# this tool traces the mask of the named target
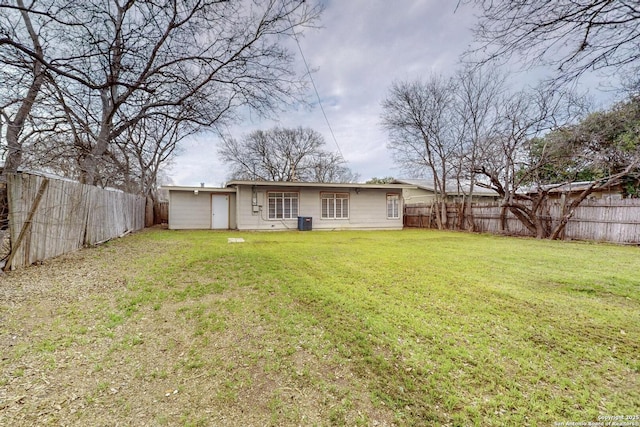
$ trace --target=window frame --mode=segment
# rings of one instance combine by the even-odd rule
[[[334,192],[324,191],[320,193],[320,216],[322,220],[348,220],[350,217],[350,192]],[[329,203],[326,210],[325,208],[325,200]],[[338,201],[340,201],[340,208],[338,209]],[[336,215],[340,209],[340,216]],[[338,197],[339,195],[345,197]],[[345,216],[345,209],[347,214]],[[345,202],[346,203],[346,210],[345,208]],[[333,197],[326,197],[331,196]]]
[[[300,197],[299,191],[271,190],[267,190],[267,219],[271,221],[277,221],[297,219],[299,215]],[[278,206],[280,209],[281,217],[278,216]],[[288,216],[284,216],[287,212],[287,208],[289,209]],[[281,197],[271,195],[281,194]],[[289,206],[285,205],[288,200],[289,202]],[[272,198],[274,202],[272,211]],[[295,198],[291,196],[295,194]],[[293,201],[295,201],[295,205],[294,207]],[[288,197],[284,195],[289,195]]]
[[[396,193],[387,193],[386,198],[386,216],[388,220],[396,220],[401,218],[400,210],[401,204],[401,199],[400,194]],[[395,206],[392,205],[390,210],[390,202],[395,199]],[[394,212],[397,216],[392,216]],[[391,216],[390,214],[391,211]]]

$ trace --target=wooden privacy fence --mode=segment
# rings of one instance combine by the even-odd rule
[[[98,188],[72,181],[25,173],[7,175],[7,194],[9,209],[9,232],[11,244],[11,250],[4,269],[14,269],[79,249],[86,245],[93,245],[144,228],[146,198],[114,190]]]
[[[619,200],[603,199],[592,199],[581,203],[567,224],[562,237],[568,240],[587,240],[631,244],[640,244],[640,199],[623,199]],[[507,210],[502,221],[502,207],[497,204],[473,204],[471,209],[475,231],[499,234],[507,234],[521,236],[534,236],[512,213]],[[437,228],[432,205],[406,205],[404,211],[404,223],[406,227]],[[464,224],[460,217],[461,205],[453,203],[447,203],[447,229],[459,230]],[[548,215],[544,218],[551,226],[555,226],[562,216],[563,205],[558,202],[549,203]]]
[[[153,212],[154,210],[154,217],[153,224],[168,224],[169,202],[155,202]]]

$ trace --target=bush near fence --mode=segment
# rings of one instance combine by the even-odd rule
[[[588,240],[629,244],[640,244],[640,199],[594,199],[586,200],[578,206],[568,223],[562,237],[567,240]],[[506,210],[503,223],[501,214],[503,209],[497,202],[492,204],[473,204],[471,210],[474,223],[474,231],[498,234],[506,234],[520,236],[534,236],[512,213]],[[406,227],[437,228],[432,205],[406,205],[404,209],[404,223]],[[460,217],[462,205],[454,203],[447,203],[447,228],[453,230],[459,230],[463,223]],[[557,202],[549,203],[548,215],[544,218],[553,226],[560,221],[563,211],[563,205]]]
[[[141,196],[125,193],[121,191],[95,187],[68,180],[60,179],[29,173],[7,174],[7,194],[9,209],[9,232],[11,244],[11,250],[4,269],[25,266],[78,249],[86,245],[94,245],[125,234],[144,228],[146,198]]]

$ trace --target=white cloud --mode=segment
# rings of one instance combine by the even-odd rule
[[[331,0],[327,4],[322,22],[323,28],[309,31],[299,38],[301,47],[311,69],[316,71],[313,76],[327,116],[339,146],[350,168],[359,175],[363,181],[372,177],[397,176],[399,172],[394,166],[386,146],[386,135],[380,124],[381,103],[393,81],[420,78],[433,73],[452,74],[458,65],[459,56],[472,41],[470,28],[475,22],[473,10],[462,6],[456,11],[456,2],[445,2],[438,0],[351,0],[347,1]],[[218,139],[214,134],[193,137],[183,145],[183,153],[176,160],[171,172],[175,183],[181,185],[196,185],[201,182],[217,185],[227,180],[228,169],[218,159],[217,150]],[[278,120],[248,121],[231,129],[236,138],[257,128],[267,129],[276,125],[288,127],[309,126],[324,135],[328,149],[335,149],[335,142],[319,107],[310,111],[302,110],[283,113]],[[299,72],[304,73],[303,60],[299,58]],[[315,94],[310,93],[310,101],[316,104]]]
[[[217,152],[218,136],[212,133],[205,133],[200,135],[192,137],[182,142],[180,148],[180,152],[171,166],[168,175],[170,175],[175,185],[191,185],[196,186],[204,182],[206,186],[222,186],[226,180],[227,173],[227,167],[218,158]]]

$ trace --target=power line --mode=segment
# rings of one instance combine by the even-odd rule
[[[310,69],[296,33],[295,30],[292,30],[294,38],[298,47],[300,53],[308,75],[310,79],[315,93],[321,110],[333,140],[337,148],[341,158],[346,161],[343,154],[328,118],[323,106],[318,90],[312,75]]]

